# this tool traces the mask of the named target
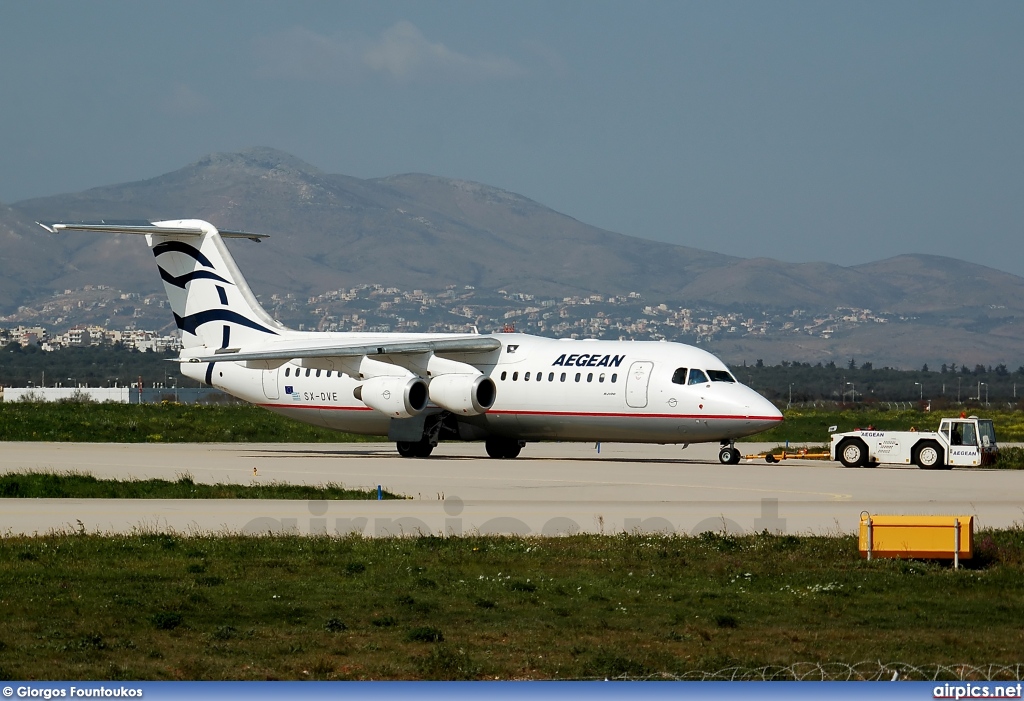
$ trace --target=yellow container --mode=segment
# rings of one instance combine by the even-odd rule
[[[885,558],[923,558],[946,559],[970,559],[973,555],[973,516],[927,516],[871,515],[865,513],[861,515],[859,539],[859,547],[861,556]],[[959,536],[957,532],[957,522],[959,526]]]

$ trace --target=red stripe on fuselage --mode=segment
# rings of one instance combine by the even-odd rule
[[[526,416],[564,416],[625,418],[657,418],[680,419],[736,419],[774,421],[782,421],[781,417],[727,415],[701,415],[661,414],[607,412],[569,412],[547,411],[512,411],[490,410],[487,414],[499,415],[504,414]]]
[[[490,410],[485,415],[573,417],[602,418],[651,418],[674,419],[752,420],[763,421],[783,421],[782,417],[723,415],[695,415],[665,414],[629,413],[613,412],[577,412]],[[286,404],[277,404],[267,403],[258,405],[267,408],[311,409],[320,410],[349,411],[374,411],[369,407]]]
[[[374,410],[370,407],[340,406],[318,405],[292,404],[262,403],[257,405],[264,408],[308,409],[323,410],[356,411],[365,412]]]

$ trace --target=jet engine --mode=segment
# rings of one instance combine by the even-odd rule
[[[377,376],[366,380],[353,391],[354,397],[368,406],[393,418],[409,418],[421,413],[427,405],[428,392],[426,383],[418,377],[408,376]]]
[[[437,376],[431,379],[429,386],[429,398],[439,406],[461,416],[471,416],[484,413],[492,407],[496,396],[496,388],[494,383],[488,376],[456,373]]]

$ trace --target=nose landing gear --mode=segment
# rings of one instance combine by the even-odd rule
[[[733,440],[729,442],[723,442],[719,455],[719,459],[722,464],[734,465],[739,463],[741,458],[741,453],[735,448]]]

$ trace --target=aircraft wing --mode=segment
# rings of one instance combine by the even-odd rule
[[[188,362],[201,363],[230,361],[234,362],[268,360],[290,360],[300,358],[322,358],[431,353],[480,353],[494,351],[501,348],[501,342],[492,336],[465,336],[467,337],[444,338],[409,341],[380,341],[369,344],[349,344],[315,347],[276,348],[272,350],[258,351],[242,351],[238,349],[218,349],[211,355],[187,358]]]

